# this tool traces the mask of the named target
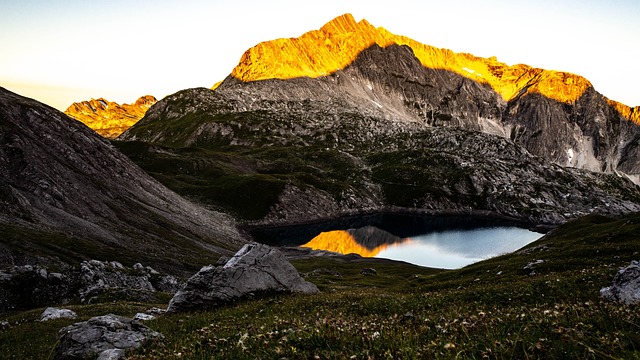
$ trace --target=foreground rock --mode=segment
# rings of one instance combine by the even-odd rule
[[[632,261],[629,266],[621,268],[615,276],[613,280],[613,285],[600,290],[601,295],[605,300],[618,302],[631,305],[640,303],[640,261]]]
[[[181,286],[177,279],[170,275],[161,274],[149,266],[144,266],[139,263],[134,264],[132,268],[128,268],[117,262],[103,262],[95,260],[81,262],[80,270],[80,279],[82,286],[79,292],[82,301],[86,303],[90,302],[97,296],[107,291],[112,291],[116,290],[120,292],[128,298],[137,298],[141,301],[151,301],[150,294],[159,291],[173,293],[177,292]]]
[[[205,308],[212,308],[241,299],[256,293],[275,292],[286,292],[312,294],[320,292],[315,285],[302,279],[297,271],[278,250],[262,244],[250,243],[245,246],[222,266],[206,266],[188,280],[186,286],[175,295],[168,306],[168,312],[177,312]]]
[[[109,314],[92,318],[87,321],[78,323],[61,329],[59,333],[61,336],[55,356],[56,360],[77,359],[92,359],[98,357],[98,359],[121,359],[124,355],[125,351],[138,348],[148,341],[160,340],[164,338],[162,334],[153,331],[140,323],[129,318]]]

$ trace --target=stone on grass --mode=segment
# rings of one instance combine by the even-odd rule
[[[600,294],[605,300],[618,302],[631,305],[640,303],[640,261],[632,261],[630,265],[626,267],[620,268],[618,272],[614,277],[612,286],[603,288],[600,290]]]
[[[55,360],[80,359],[121,359],[125,351],[138,348],[148,341],[164,339],[162,335],[153,331],[139,322],[125,317],[110,314],[93,318],[61,329],[59,333],[61,337],[55,355]]]
[[[63,309],[51,307],[47,307],[44,311],[41,316],[40,321],[46,321],[54,319],[65,318],[73,319],[77,318],[77,314],[73,311],[68,309]]]
[[[248,243],[222,266],[206,266],[188,280],[184,288],[176,293],[169,305],[168,312],[175,312],[191,310],[202,308],[213,308],[251,296],[256,293],[281,292],[301,293],[310,294],[319,292],[318,288],[313,284],[303,280],[298,272],[288,261],[281,252],[266,245],[255,243]]]
[[[156,316],[150,314],[144,313],[136,313],[136,314],[133,318],[134,320],[143,321],[148,321],[156,319]]]
[[[360,273],[360,274],[365,275],[377,275],[377,271],[375,269],[371,268],[363,268]]]

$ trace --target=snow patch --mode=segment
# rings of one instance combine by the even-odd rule
[[[370,84],[367,85],[368,89],[372,91],[373,89],[372,85]]]
[[[371,101],[380,108],[383,108],[383,106],[377,102],[372,100]]]
[[[572,148],[570,148],[567,150],[568,164],[572,164],[571,163],[574,157],[574,152]]]
[[[475,72],[477,71],[467,68],[468,67],[464,67],[461,69],[471,74],[473,74],[477,76],[481,77],[482,75],[478,73]]]

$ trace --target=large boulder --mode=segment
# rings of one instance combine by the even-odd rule
[[[80,359],[120,359],[127,350],[138,348],[148,341],[164,339],[161,334],[153,331],[139,322],[125,317],[111,314],[92,318],[61,329],[59,333],[61,337],[55,355],[55,360]]]
[[[287,260],[281,252],[266,245],[255,243],[245,244],[245,246],[222,266],[206,266],[188,280],[184,288],[176,293],[169,304],[168,312],[176,312],[204,308],[212,308],[241,299],[255,293],[276,292],[287,292],[311,294],[319,292],[318,288],[313,284],[302,279],[298,272]]]
[[[601,296],[606,300],[611,301],[615,301],[627,304],[636,304],[640,303],[640,261],[632,261],[630,265],[626,267],[620,268],[618,272],[614,277],[612,286],[600,289]]]

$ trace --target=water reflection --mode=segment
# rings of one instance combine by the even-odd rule
[[[323,232],[302,246],[318,250],[326,250],[344,254],[355,253],[365,257],[378,257],[404,261],[423,266],[450,269],[459,268],[478,261],[502,254],[512,252],[538,239],[542,234],[516,227],[501,227],[440,231],[404,238],[398,237],[372,226],[368,226],[363,228]]]
[[[338,230],[321,233],[306,244],[300,246],[318,250],[325,250],[343,254],[347,254],[354,253],[364,257],[375,257],[381,252],[395,245],[409,241],[408,238],[403,239],[384,231],[371,226],[367,226],[359,229]]]

